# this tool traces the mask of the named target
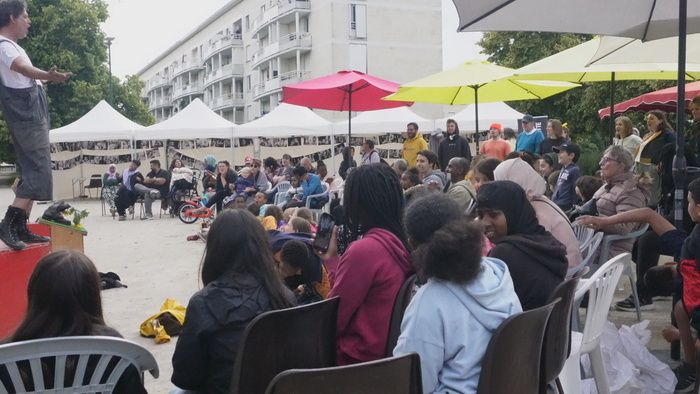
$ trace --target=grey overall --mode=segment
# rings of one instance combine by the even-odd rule
[[[16,193],[16,197],[40,201],[52,200],[52,178],[49,133],[49,116],[47,98],[43,87],[35,83],[32,87],[20,89],[6,87],[0,80],[0,103],[3,111],[4,119],[8,126],[16,155],[16,163],[20,178]]]

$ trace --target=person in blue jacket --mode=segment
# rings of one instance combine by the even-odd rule
[[[306,201],[308,196],[321,194],[324,192],[320,178],[318,175],[308,172],[306,168],[300,165],[295,167],[292,172],[293,179],[299,184],[299,188],[289,190],[289,193],[296,194],[286,206],[286,208],[295,207],[301,207],[306,206]],[[314,197],[309,205],[311,209],[319,209],[328,202],[328,195],[324,196]]]
[[[410,244],[414,247],[413,258],[420,276],[427,277],[427,283],[420,288],[407,307],[401,326],[401,333],[394,351],[395,356],[416,352],[420,355],[423,393],[476,393],[482,361],[493,331],[508,317],[522,311],[508,268],[504,262],[495,258],[482,257],[483,230],[480,223],[464,219],[457,203],[446,195],[432,195],[418,199],[407,207],[404,222]]]
[[[522,152],[526,152],[535,155],[540,155],[541,151],[541,145],[545,138],[541,130],[535,128],[534,116],[527,114],[525,114],[522,119],[522,124],[523,130],[517,137],[515,151]]]

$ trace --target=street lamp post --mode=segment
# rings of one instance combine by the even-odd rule
[[[111,56],[111,46],[114,39],[114,37],[107,37],[105,41],[108,47],[108,61],[109,75],[108,96],[108,100],[110,104],[113,104],[113,98],[112,79]]]

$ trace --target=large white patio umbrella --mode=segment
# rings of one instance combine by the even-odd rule
[[[678,44],[678,96],[683,97],[685,90],[686,39],[687,33],[700,33],[700,0],[613,0],[453,0],[460,18],[459,31],[534,31],[563,32],[606,35],[632,38],[648,41],[677,36]],[[674,216],[676,226],[681,229],[683,213],[683,191],[686,181],[686,164],[684,152],[684,128],[685,100],[678,100],[676,155],[674,162],[675,203]],[[545,21],[534,15],[547,15]]]

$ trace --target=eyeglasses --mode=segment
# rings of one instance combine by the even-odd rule
[[[611,162],[609,161],[620,163],[620,161],[616,159],[609,157],[603,157],[598,164],[600,165],[598,166],[602,166],[608,162]]]

